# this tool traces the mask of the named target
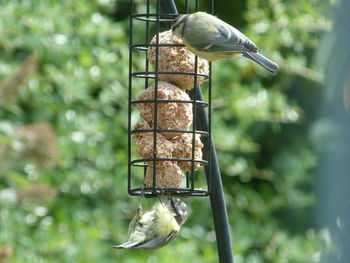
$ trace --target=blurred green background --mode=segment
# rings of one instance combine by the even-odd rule
[[[127,195],[127,116],[129,5],[127,0],[62,1],[56,0],[2,0],[0,7],[0,262],[196,262],[218,262],[209,198],[186,198],[191,214],[177,239],[162,249],[150,251],[112,250],[111,245],[126,241],[128,225],[137,208],[138,200]],[[272,76],[262,68],[244,59],[236,59],[214,63],[213,80],[213,134],[218,153],[233,238],[235,263],[286,262],[320,262],[326,253],[337,253],[336,244],[328,227],[315,227],[315,184],[319,158],[317,145],[327,139],[329,126],[326,122],[319,121],[320,104],[325,85],[323,74],[315,59],[320,47],[321,37],[332,29],[332,10],[337,1],[305,0],[256,0],[232,1],[216,0],[216,15],[238,28],[257,44],[263,54],[277,62],[281,68],[277,76]],[[146,1],[136,0],[135,9],[138,13],[144,10]],[[205,2],[199,4],[202,10],[209,10],[209,3]],[[180,9],[184,2],[177,2]]]

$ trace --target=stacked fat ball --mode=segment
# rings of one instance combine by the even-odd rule
[[[155,92],[155,84],[151,85],[138,96],[140,101],[137,105],[142,120],[134,125],[135,132],[132,138],[136,145],[136,150],[139,155],[146,159],[159,158],[167,158],[170,160],[153,161],[147,162],[147,169],[145,177],[145,183],[147,187],[153,187],[154,165],[156,165],[155,171],[156,187],[180,187],[185,176],[183,171],[189,171],[198,169],[201,163],[197,161],[192,163],[192,153],[194,153],[193,159],[198,160],[202,159],[202,151],[203,145],[200,139],[200,135],[196,133],[193,143],[193,134],[189,129],[193,121],[192,103],[189,96],[184,90],[188,90],[194,88],[194,76],[187,74],[158,74],[158,79],[157,94]],[[166,47],[159,47],[158,60],[158,70],[161,71],[194,73],[195,69],[195,55],[188,51],[185,47],[179,46],[168,46]],[[159,33],[159,44],[183,44],[182,40],[172,35],[171,30],[165,32]],[[197,69],[197,74],[209,74],[208,61],[198,58]],[[153,46],[148,49],[148,59],[154,66],[156,58],[156,48]],[[155,103],[148,101],[155,99],[155,95],[157,95],[157,111],[156,122],[154,119]],[[156,134],[156,147],[154,147],[154,133],[153,131],[155,123],[160,132]],[[197,84],[201,84],[205,77],[199,75],[197,78]],[[156,43],[156,35],[151,42],[152,44]],[[173,158],[185,160],[171,160]],[[171,99],[171,103],[166,101]],[[143,130],[138,133],[137,130]],[[194,150],[191,149],[194,144]]]
[[[195,73],[195,55],[189,51],[186,47],[178,46],[173,47],[171,46],[167,46],[163,47],[159,47],[158,62],[158,71],[178,72],[182,72]],[[194,85],[194,76],[189,74],[158,74],[158,79],[160,80],[169,82],[183,89],[188,90],[193,89]],[[159,44],[184,44],[182,40],[174,35],[173,35],[171,30],[159,33]],[[206,75],[209,73],[209,64],[207,60],[202,59],[198,57],[197,62],[197,74]],[[156,48],[153,46],[148,49],[148,59],[151,64],[155,65],[156,57]],[[200,85],[203,83],[204,77],[202,76],[197,76],[197,84]],[[151,44],[156,44],[156,36],[151,40]]]

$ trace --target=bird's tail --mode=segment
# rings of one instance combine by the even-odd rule
[[[241,54],[245,57],[255,62],[260,65],[266,69],[271,73],[274,75],[275,75],[279,67],[276,63],[270,60],[264,56],[258,53],[248,52],[244,52],[246,53]]]
[[[120,245],[113,245],[113,248],[117,249],[121,249],[132,248],[139,244],[139,242],[128,241]]]

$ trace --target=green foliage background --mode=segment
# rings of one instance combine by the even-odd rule
[[[127,237],[128,224],[137,207],[138,199],[129,197],[126,191],[127,150],[128,25],[129,5],[127,0],[63,1],[32,0],[22,1],[5,0],[0,2],[0,146],[0,253],[0,262],[172,262],[218,262],[209,198],[186,198],[191,214],[176,241],[161,249],[153,251],[117,251],[110,248],[112,244],[123,242]],[[327,229],[313,228],[315,199],[314,186],[318,157],[310,139],[310,132],[319,134],[313,125],[317,117],[319,100],[323,84],[323,77],[313,60],[322,34],[331,28],[331,2],[316,0],[307,1],[265,0],[227,1],[217,0],[216,7],[218,16],[238,28],[260,46],[261,52],[279,63],[281,68],[277,76],[273,76],[247,60],[237,59],[214,63],[213,86],[213,133],[219,157],[233,239],[235,262],[257,263],[262,262],[320,262],[325,252],[332,249],[331,237]],[[46,161],[29,158],[31,154],[21,154],[14,135],[21,127],[38,122],[50,123],[57,135],[59,154],[53,159],[54,165],[46,165]],[[29,55],[37,58],[38,68],[18,82],[18,70]],[[142,11],[146,1],[136,0],[136,11]],[[208,3],[201,3],[202,9],[208,10]]]

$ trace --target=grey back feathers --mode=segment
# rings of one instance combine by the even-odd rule
[[[258,51],[258,47],[250,40],[233,27],[225,23],[222,24],[218,26],[217,25],[217,29],[221,34],[216,38],[215,43],[215,45],[211,47],[211,51],[227,51],[256,52]]]

